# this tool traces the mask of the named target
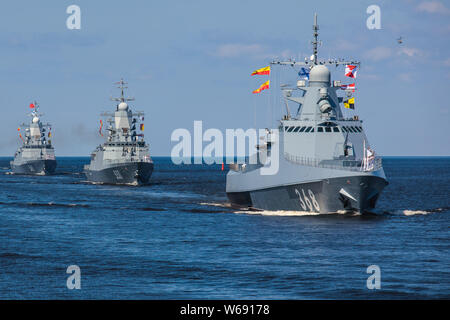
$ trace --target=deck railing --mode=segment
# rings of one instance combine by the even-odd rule
[[[292,155],[288,153],[284,153],[285,159],[293,163],[301,165],[314,167],[334,169],[338,170],[357,171],[364,171],[369,172],[379,170],[382,166],[382,160],[379,156],[367,161],[365,165],[363,160],[352,160],[338,159],[334,160],[328,159],[321,159],[304,157]],[[249,163],[239,164],[235,163],[229,165],[230,169],[234,171],[244,172],[253,170],[261,167],[261,164],[247,164]]]
[[[290,162],[302,165],[315,167],[335,169],[339,170],[358,171],[374,171],[379,170],[382,166],[382,159],[379,157],[375,157],[372,159],[367,159],[365,164],[363,160],[353,160],[337,159],[339,160],[321,159],[304,157],[292,155],[288,153],[284,153],[284,158]]]

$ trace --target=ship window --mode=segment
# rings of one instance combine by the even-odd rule
[[[339,132],[339,131],[338,127],[333,127],[333,131],[335,132]]]
[[[347,127],[348,130],[353,133],[355,131],[351,128],[353,127]]]
[[[331,127],[325,127],[325,131],[327,132],[331,132],[331,130],[332,132]]]
[[[296,128],[292,131],[294,132],[298,132],[300,128],[301,127],[294,127]]]
[[[313,127],[307,127],[305,131],[305,133],[308,132],[310,132],[312,128]]]
[[[285,126],[285,131],[287,131],[289,127],[287,126]]]
[[[314,126],[310,132],[312,132],[310,133],[314,132]]]
[[[323,127],[318,127],[317,130],[319,132],[323,132]]]
[[[362,127],[358,127],[361,133],[363,130],[363,128]]]
[[[299,132],[301,132],[305,131],[306,127],[302,127]]]
[[[290,128],[286,131],[288,132],[292,132],[292,131],[294,128],[294,126],[290,126],[292,127],[288,127]]]
[[[358,132],[361,132],[362,131],[360,127],[355,127]]]
[[[354,131],[356,134],[358,132],[357,128],[353,127],[351,127]]]
[[[343,127],[340,129],[344,132],[348,132],[346,128],[347,127]]]

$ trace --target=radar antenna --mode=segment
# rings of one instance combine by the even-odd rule
[[[32,102],[33,107],[34,105],[33,109],[29,115],[32,117],[38,117],[43,116],[43,114],[39,114],[38,112],[40,107],[36,100]]]
[[[119,98],[111,98],[112,101],[118,101],[122,102],[129,101],[133,101],[136,99],[133,97],[129,97],[125,98],[124,95],[124,89],[128,89],[129,88],[123,85],[129,84],[123,80],[123,78],[121,78],[121,80],[118,82],[113,83],[115,84],[119,84],[119,86],[117,88],[121,89],[121,97]]]
[[[305,61],[300,61],[298,62],[293,59],[290,59],[286,61],[282,61],[275,59],[269,64],[276,65],[289,65],[293,67],[296,66],[307,66],[311,68],[316,65],[336,65],[336,67],[339,65],[356,65],[360,66],[360,62],[352,59],[350,60],[341,59],[337,59],[319,60],[318,57],[318,45],[322,43],[318,39],[319,31],[319,27],[317,23],[317,13],[314,14],[313,37],[312,44],[313,50],[313,54],[310,59],[311,61],[305,58]]]
[[[313,34],[314,40],[312,41],[313,49],[313,61],[316,66],[317,64],[318,46],[318,33],[319,27],[317,23],[317,13],[315,13],[314,16]]]

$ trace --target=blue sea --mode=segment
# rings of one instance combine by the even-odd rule
[[[384,168],[390,183],[379,200],[377,208],[372,214],[339,214],[311,215],[289,212],[245,212],[232,210],[227,204],[225,192],[225,171],[218,165],[174,165],[169,158],[154,158],[155,168],[151,185],[135,187],[87,184],[81,172],[89,158],[58,158],[57,174],[53,176],[20,176],[8,174],[10,158],[0,158],[0,299],[404,299],[450,299],[450,157],[413,157],[399,158],[389,157],[384,159]],[[70,290],[66,287],[67,269],[71,265],[78,265],[81,271],[81,290]],[[381,272],[381,288],[369,290],[366,285],[369,265],[378,265]]]

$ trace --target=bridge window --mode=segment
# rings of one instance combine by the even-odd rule
[[[338,127],[333,127],[333,131],[335,132],[339,132],[339,131]]]
[[[294,132],[298,132],[300,129],[300,127],[294,127],[296,128],[292,131]]]
[[[310,132],[312,128],[313,127],[307,127],[305,131],[306,132]]]
[[[304,132],[306,128],[307,127],[302,127],[299,132]]]
[[[323,132],[323,127],[318,127],[317,130],[319,132]]]
[[[290,128],[286,131],[288,132],[292,132],[292,131],[294,128],[294,126],[290,126],[292,127],[288,127]]]
[[[328,132],[332,132],[332,131],[331,127],[325,127],[325,131]]]
[[[287,131],[289,127],[287,126],[284,127],[285,131]]]
[[[347,127],[342,127],[341,131],[342,130],[344,132],[348,132],[346,128]]]

